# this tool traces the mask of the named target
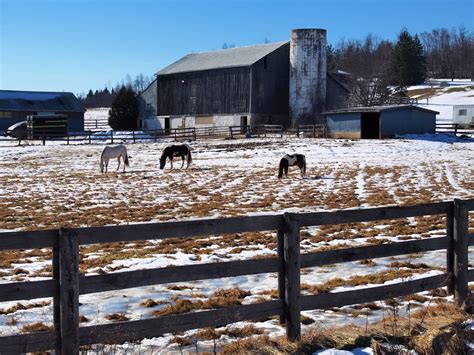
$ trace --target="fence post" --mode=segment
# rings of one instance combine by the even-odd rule
[[[454,135],[457,136],[458,124],[456,124],[458,123],[454,124]]]
[[[313,125],[313,138],[316,138],[316,125]]]
[[[111,144],[113,144],[113,130],[111,130]]]
[[[135,131],[132,131],[133,143],[135,143]]]
[[[69,134],[67,131],[66,135],[67,141],[67,145],[69,145]]]
[[[58,332],[60,340],[61,331],[60,314],[60,298],[59,287],[56,293],[53,298],[53,319],[54,329]],[[53,247],[52,264],[52,274],[53,278],[57,283],[59,285],[59,276],[60,272],[59,263],[59,248],[57,247]],[[56,354],[61,354],[61,348],[57,348],[59,349],[55,349]],[[59,230],[58,233],[58,241],[60,237]]]
[[[284,229],[282,228],[277,231],[277,253],[280,260],[280,266],[278,274],[278,298],[283,301],[283,306],[285,303],[285,277],[284,246]],[[286,315],[284,310],[280,316],[280,321],[279,319],[280,324],[285,324],[285,317]],[[284,305],[285,310],[286,307]]]
[[[291,341],[300,339],[301,335],[300,312],[301,307],[300,304],[300,237],[299,226],[292,218],[290,213],[284,213],[284,260],[285,294],[285,305],[284,309],[286,324],[286,328],[287,338]]]
[[[452,203],[449,209],[446,214],[446,227],[447,249],[446,253],[447,261],[447,273],[450,274],[447,286],[447,291],[449,295],[454,294],[454,234],[453,236],[454,203]]]
[[[89,144],[91,144],[91,137],[92,133],[90,131],[89,133]]]
[[[230,125],[229,128],[230,139],[233,139],[232,127]]]
[[[79,247],[77,237],[71,233],[69,229],[61,229],[59,232],[59,289],[60,297],[60,322],[61,348],[62,354],[72,355],[79,354]]]
[[[453,224],[454,258],[454,295],[455,303],[459,306],[466,306],[466,302],[468,299],[468,282],[467,278],[468,260],[468,241],[467,237],[468,227],[468,213],[467,209],[462,202],[462,200],[454,199]]]

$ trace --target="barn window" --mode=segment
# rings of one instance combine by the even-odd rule
[[[2,111],[4,112],[0,112],[0,118],[11,118],[13,117],[13,113],[8,111]]]
[[[213,124],[214,122],[214,118],[211,116],[199,116],[195,118],[195,123],[196,125],[209,124]]]
[[[459,109],[459,116],[467,116],[467,109]]]

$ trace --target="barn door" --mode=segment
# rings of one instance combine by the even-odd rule
[[[376,112],[370,112],[368,113],[361,113],[361,139],[380,139],[380,113]]]

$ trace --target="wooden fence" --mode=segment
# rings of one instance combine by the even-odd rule
[[[300,125],[293,128],[288,129],[286,132],[290,134],[294,134],[298,137],[305,138],[311,137],[309,138],[326,138],[327,136],[327,128],[325,124],[316,124],[314,125]]]
[[[78,354],[80,346],[101,343],[118,343],[198,328],[222,326],[239,321],[264,319],[279,314],[281,323],[285,323],[289,340],[300,338],[300,312],[306,310],[323,309],[392,298],[445,286],[453,293],[457,304],[464,305],[468,299],[468,281],[474,281],[474,269],[468,271],[468,246],[474,245],[474,235],[468,235],[468,212],[474,210],[474,199],[426,204],[407,207],[390,207],[310,213],[288,213],[271,215],[156,223],[103,227],[0,233],[0,250],[46,248],[52,248],[53,276],[50,280],[7,283],[0,288],[0,302],[53,297],[54,331],[0,337],[0,353],[18,353],[60,349],[62,354]],[[255,274],[278,273],[278,287],[279,299],[265,302],[184,314],[101,325],[79,327],[79,295],[151,285]],[[128,241],[204,236],[254,231],[277,231],[277,255],[271,258],[180,266],[121,272],[103,275],[79,276],[79,245]],[[342,292],[311,295],[300,295],[300,278],[301,268],[429,251],[447,249],[447,273],[388,285]],[[425,215],[446,215],[446,236],[387,244],[300,254],[300,228],[308,226],[388,220]]]
[[[99,142],[104,143],[119,143],[143,141],[156,141],[159,139],[171,139],[175,141],[197,140],[199,138],[243,138],[248,131],[252,137],[283,137],[284,129],[282,125],[256,125],[254,126],[241,126],[201,127],[179,128],[136,131],[128,131],[124,132],[111,130],[105,131],[89,131],[69,133],[66,136],[49,134],[47,137],[35,138],[35,140],[40,141],[45,145],[47,141],[61,141],[67,144],[71,144],[75,142],[90,144]],[[0,141],[7,141],[11,142],[12,138],[5,138],[0,136]],[[21,141],[27,139],[21,138],[17,141],[21,145]]]
[[[436,132],[439,133],[447,133],[457,135],[474,135],[474,124],[469,125],[469,124],[447,123],[437,123],[436,126]]]

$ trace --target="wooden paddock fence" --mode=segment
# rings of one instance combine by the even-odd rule
[[[468,269],[468,246],[474,245],[474,235],[469,235],[469,211],[474,210],[474,200],[457,200],[404,207],[389,207],[309,213],[290,213],[267,215],[101,227],[0,233],[0,250],[52,248],[52,279],[37,281],[5,283],[0,289],[0,302],[53,297],[54,331],[31,333],[0,337],[0,354],[34,352],[57,349],[63,354],[78,354],[80,346],[101,343],[119,343],[205,327],[217,327],[240,321],[260,320],[277,315],[286,326],[288,339],[293,340],[301,337],[300,312],[306,310],[324,309],[368,302],[407,295],[444,286],[453,294],[458,305],[466,305],[468,298],[468,281],[474,281],[474,269]],[[144,286],[255,274],[278,273],[278,299],[261,303],[131,321],[79,327],[79,295]],[[276,231],[277,255],[269,258],[201,264],[119,272],[103,275],[79,276],[79,246],[91,244],[145,240],[161,240],[173,237],[194,237],[257,231]],[[386,285],[348,291],[303,296],[300,291],[301,268],[438,250],[447,249],[447,273]],[[388,220],[427,215],[446,215],[446,236],[425,239],[300,254],[300,231],[301,227]]]
[[[439,133],[443,133],[454,134],[455,136],[460,135],[465,135],[469,136],[469,135],[473,136],[474,134],[474,124],[469,124],[447,123],[437,123],[436,126],[436,132]]]

